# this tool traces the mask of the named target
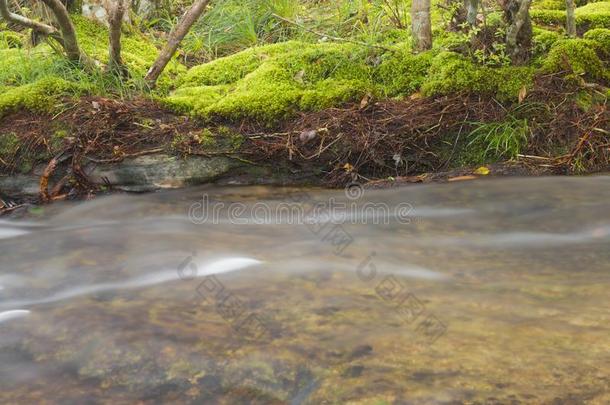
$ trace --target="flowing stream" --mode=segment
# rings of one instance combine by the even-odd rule
[[[145,195],[113,195],[86,202],[53,204],[20,217],[0,220],[0,403],[103,403],[322,404],[326,403],[409,404],[610,403],[610,176],[578,178],[540,178],[487,180],[380,190],[352,188],[346,191],[264,188],[198,188]]]

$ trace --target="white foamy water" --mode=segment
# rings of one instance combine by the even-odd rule
[[[6,322],[15,319],[19,318],[24,317],[30,314],[30,311],[26,310],[12,310],[8,311],[0,312],[0,323]]]

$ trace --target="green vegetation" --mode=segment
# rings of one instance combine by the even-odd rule
[[[523,147],[527,144],[529,135],[529,129],[527,119],[519,119],[511,116],[503,122],[483,123],[474,123],[474,129],[469,136],[470,140],[468,145],[475,163],[488,161],[500,158],[515,158],[521,152]]]
[[[514,62],[505,43],[507,25],[495,2],[485,2],[484,21],[471,29],[465,23],[451,26],[452,10],[439,0],[432,3],[434,42],[432,49],[415,54],[409,28],[409,0],[336,1],[282,0],[220,0],[214,3],[188,35],[153,90],[142,80],[187,3],[171,2],[152,19],[139,19],[123,26],[122,57],[128,72],[122,76],[107,72],[104,65],[108,62],[108,29],[104,25],[77,15],[72,16],[82,50],[98,64],[88,67],[68,61],[57,53],[57,44],[47,41],[32,47],[27,31],[15,32],[0,24],[0,117],[20,109],[51,112],[61,111],[63,99],[87,94],[118,98],[151,97],[176,112],[192,116],[202,121],[250,119],[262,124],[274,125],[303,111],[316,111],[350,102],[373,99],[400,99],[444,96],[459,93],[491,98],[511,109],[533,88],[535,77],[551,73],[561,75],[572,82],[585,81],[602,87],[601,93],[608,93],[610,46],[610,2],[577,1],[576,21],[580,38],[567,39],[563,28],[566,16],[564,0],[542,0],[534,2],[531,13],[534,24],[531,57],[523,63]],[[520,117],[497,122],[475,124],[468,142],[476,161],[517,156],[528,139],[528,119]],[[596,104],[598,97],[580,95],[580,99]]]
[[[595,50],[600,50],[601,46],[599,42],[591,40],[571,39],[558,41],[551,49],[544,65],[544,69],[549,72],[554,72],[567,71],[579,76],[585,76],[590,79],[599,80],[610,79],[610,72],[605,68],[603,63],[598,56]]]
[[[577,26],[581,31],[585,31],[589,29],[600,28],[610,28],[610,2],[604,1],[593,2],[577,8],[575,12]],[[566,18],[565,6],[561,9],[532,9],[531,16],[534,22],[544,25],[553,26],[564,26]]]

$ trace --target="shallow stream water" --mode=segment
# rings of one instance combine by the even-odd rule
[[[610,176],[579,178],[538,178],[492,180],[381,190],[326,191],[267,188],[198,188],[139,196],[115,195],[86,202],[54,204],[20,218],[0,221],[0,403],[120,403],[323,404],[327,403],[408,404],[610,403]]]

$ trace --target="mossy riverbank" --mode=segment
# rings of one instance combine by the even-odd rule
[[[124,58],[130,73],[126,79],[75,66],[56,55],[48,45],[28,46],[25,33],[0,32],[0,169],[4,175],[32,174],[36,167],[45,167],[54,157],[70,155],[72,186],[87,187],[86,173],[78,173],[82,159],[113,162],[154,151],[181,157],[192,155],[227,155],[251,166],[282,166],[299,178],[304,170],[330,185],[340,185],[353,180],[365,181],[456,170],[508,161],[544,166],[544,173],[586,173],[608,170],[610,32],[603,24],[589,25],[581,38],[568,39],[551,24],[538,24],[534,30],[532,59],[527,65],[511,66],[501,51],[491,52],[484,46],[476,52],[466,51],[476,38],[455,31],[438,35],[432,50],[414,55],[408,37],[390,31],[375,45],[347,42],[317,42],[289,41],[252,48],[189,68],[176,56],[153,91],[139,79],[158,53],[155,38],[127,28],[123,39]],[[106,27],[76,15],[75,23],[84,51],[102,64],[106,59]],[[592,3],[603,19],[605,3]],[[488,24],[498,24],[490,16]]]

